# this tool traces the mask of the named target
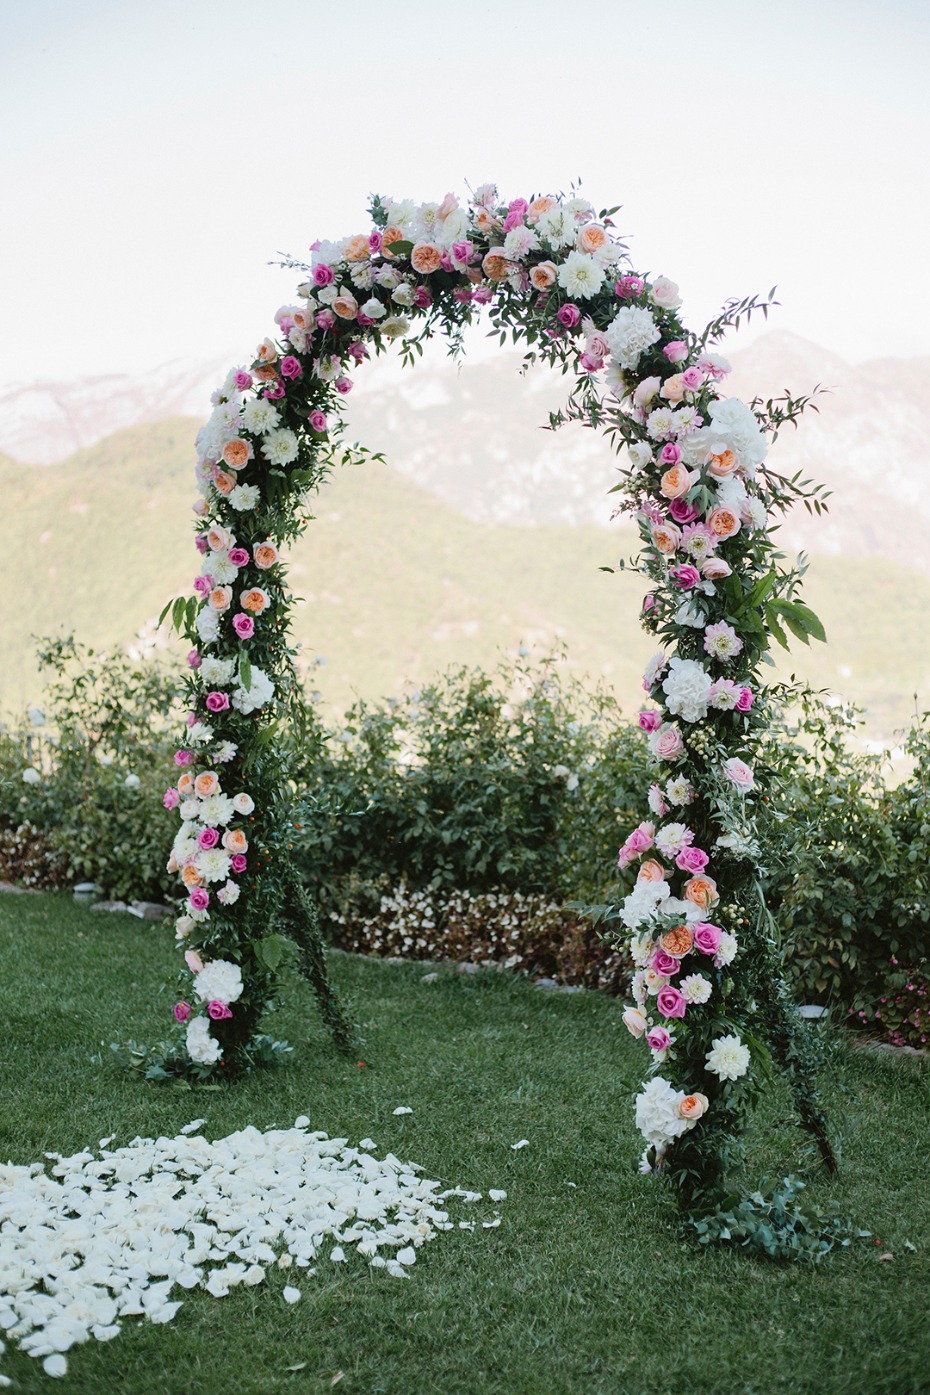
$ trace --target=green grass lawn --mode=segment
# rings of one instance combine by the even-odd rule
[[[178,967],[170,930],[123,916],[95,915],[64,898],[23,895],[0,899],[2,1070],[0,1077],[0,1156],[26,1164],[49,1150],[73,1152],[107,1135],[173,1134],[194,1117],[206,1116],[211,1138],[245,1125],[288,1126],[303,1112],[316,1128],[356,1141],[366,1135],[451,1185],[508,1190],[499,1230],[446,1233],[422,1249],[408,1282],[393,1280],[358,1259],[302,1280],[303,1301],[287,1308],[280,1295],[286,1277],[275,1269],[259,1289],[237,1289],[222,1301],[194,1292],[168,1327],[128,1322],[115,1341],[74,1349],[61,1389],[80,1395],[261,1395],[339,1390],[340,1395],[688,1395],[767,1395],[782,1392],[907,1395],[930,1390],[928,1154],[930,1111],[927,1063],[838,1050],[827,1093],[844,1137],[845,1163],[840,1179],[811,1182],[817,1199],[835,1199],[875,1236],[812,1270],[771,1265],[728,1251],[705,1252],[678,1240],[669,1197],[634,1170],[640,1149],[629,1103],[644,1059],[622,1027],[618,1003],[591,994],[551,995],[504,974],[460,975],[445,969],[436,984],[422,985],[423,968],[336,956],[332,969],[364,1030],[363,1068],[331,1050],[303,982],[286,982],[287,1007],[271,1023],[297,1048],[290,1064],[212,1093],[146,1085],[115,1070],[105,1044],[126,1035],[151,1041],[164,1034],[173,999],[166,985]],[[785,1121],[780,1096],[754,1132],[753,1175],[784,1173],[795,1163],[803,1141]],[[55,1389],[36,1362],[9,1351],[0,1364],[19,1392]]]

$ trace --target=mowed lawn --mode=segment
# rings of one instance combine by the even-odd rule
[[[289,1065],[210,1092],[149,1085],[116,1070],[106,1045],[116,1038],[156,1041],[168,1027],[178,960],[169,928],[78,908],[67,897],[7,895],[0,898],[2,1069],[0,1076],[0,1157],[23,1163],[97,1144],[100,1137],[171,1134],[202,1115],[211,1138],[245,1126],[289,1126],[305,1112],[315,1127],[356,1142],[366,1135],[450,1185],[507,1189],[500,1229],[448,1232],[422,1248],[408,1281],[393,1280],[356,1257],[302,1279],[303,1301],[291,1308],[281,1298],[285,1274],[272,1269],[263,1285],[217,1300],[195,1291],[167,1327],[129,1321],[115,1341],[75,1348],[60,1388],[78,1395],[248,1395],[338,1390],[340,1395],[641,1395],[766,1395],[777,1392],[910,1395],[930,1390],[930,1211],[927,1181],[930,1109],[927,1062],[839,1049],[827,1083],[832,1114],[843,1135],[844,1165],[840,1179],[813,1178],[812,1195],[837,1201],[874,1235],[809,1270],[681,1243],[669,1197],[635,1170],[641,1145],[632,1127],[631,1098],[644,1058],[621,1025],[619,1004],[593,994],[548,994],[506,974],[461,975],[443,968],[437,983],[423,984],[424,968],[334,956],[332,970],[362,1027],[366,1045],[349,1061],[331,1050],[305,984],[290,978],[272,1028],[296,1046]],[[750,1175],[782,1175],[798,1165],[804,1142],[787,1120],[780,1092],[754,1130]],[[0,1361],[19,1392],[55,1389],[38,1364],[11,1350]],[[455,1219],[476,1214],[458,1201]]]

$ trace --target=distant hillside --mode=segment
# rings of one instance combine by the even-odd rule
[[[367,465],[343,471],[321,496],[317,518],[293,552],[293,587],[302,597],[295,628],[310,667],[316,655],[327,661],[312,672],[328,703],[342,707],[357,692],[370,696],[388,695],[453,663],[492,663],[498,650],[565,640],[575,668],[610,682],[630,712],[639,706],[641,671],[654,646],[636,622],[643,586],[632,576],[608,576],[597,568],[614,563],[629,544],[630,533],[590,525],[494,525],[470,519],[388,466]],[[154,620],[168,596],[187,590],[198,563],[191,536],[195,421],[177,419],[123,430],[51,469],[33,469],[0,459],[0,477],[10,530],[27,565],[18,568],[14,601],[0,611],[0,708],[8,712],[37,696],[31,636],[69,628],[100,648],[129,643],[145,650],[153,641]],[[826,622],[831,644],[794,654],[788,666],[818,685],[838,689],[868,707],[871,735],[887,738],[908,717],[916,690],[930,703],[930,655],[914,638],[924,632],[930,607],[930,578],[881,557],[815,558],[807,594]]]

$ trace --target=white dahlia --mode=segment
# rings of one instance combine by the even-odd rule
[[[298,445],[297,438],[294,432],[286,428],[279,428],[262,437],[262,450],[265,458],[271,465],[280,466],[288,464],[296,458],[298,453]]]
[[[263,398],[255,398],[247,403],[242,411],[242,424],[245,430],[256,435],[261,435],[276,429],[280,424],[280,412],[272,403]]]
[[[750,1051],[736,1034],[717,1038],[713,1041],[711,1050],[706,1054],[706,1065],[708,1070],[722,1080],[735,1080],[745,1075],[748,1070],[750,1059]]]
[[[605,277],[604,267],[593,256],[573,249],[559,269],[558,277],[560,286],[572,297],[589,298],[597,294],[603,284]]]

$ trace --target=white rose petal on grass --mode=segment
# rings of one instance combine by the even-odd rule
[[[294,1127],[297,1129],[304,1129],[308,1127],[310,1123],[309,1117],[305,1115],[301,1115],[295,1120]]]
[[[507,1197],[507,1193],[505,1190],[497,1189],[489,1189],[488,1196],[490,1200],[495,1202],[505,1200]]]
[[[411,1107],[399,1106],[392,1111],[395,1116],[408,1115],[414,1113]]]
[[[523,1139],[511,1145],[511,1149],[515,1151],[520,1150],[530,1145],[528,1139]]]
[[[43,1369],[47,1375],[53,1378],[61,1378],[67,1375],[68,1365],[66,1358],[62,1355],[57,1353],[47,1356],[43,1361]]]
[[[203,1117],[192,1121],[180,1129],[181,1135],[188,1135],[200,1129],[206,1121]]]
[[[172,1322],[181,1304],[172,1291],[199,1288],[220,1299],[239,1286],[261,1286],[270,1267],[298,1267],[309,1279],[321,1257],[349,1265],[362,1261],[394,1278],[407,1277],[420,1245],[455,1227],[445,1197],[479,1201],[481,1193],[458,1187],[442,1192],[440,1183],[425,1178],[421,1167],[390,1154],[381,1159],[346,1140],[299,1127],[261,1132],[252,1126],[213,1141],[194,1131],[205,1121],[197,1119],[175,1137],[141,1138],[98,1157],[89,1149],[69,1157],[47,1153],[49,1167],[0,1164],[0,1272],[5,1277],[1,1327],[14,1330],[23,1351],[37,1359],[51,1358],[88,1339],[111,1340],[132,1316],[159,1324]],[[496,1228],[499,1216],[487,1222],[464,1222],[465,1229]],[[302,1292],[291,1285],[283,1289],[286,1303],[298,1302]],[[212,1046],[207,1018],[193,1018]],[[44,1289],[44,1275],[54,1271],[54,1291]],[[55,1263],[64,1252],[71,1262],[68,1269]]]

